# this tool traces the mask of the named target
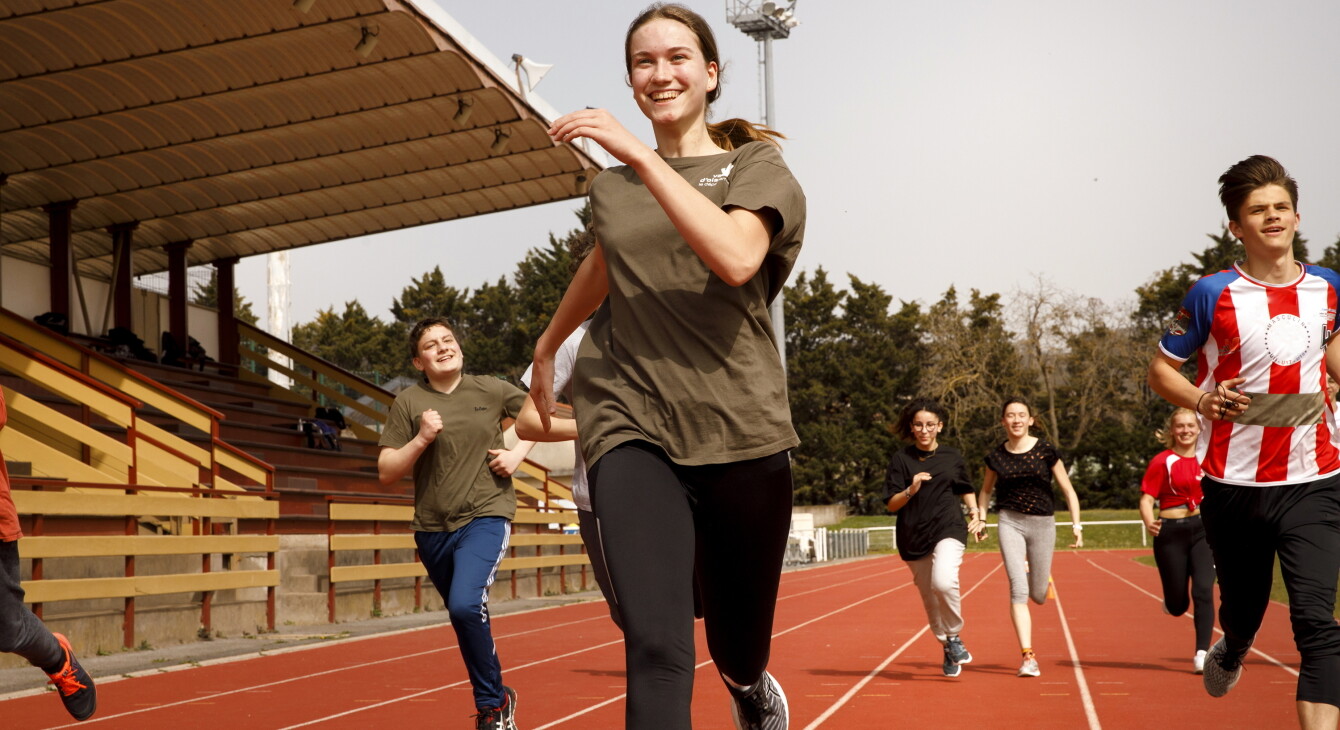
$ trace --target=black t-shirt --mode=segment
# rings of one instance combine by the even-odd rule
[[[895,494],[910,486],[914,475],[923,471],[931,474],[931,479],[922,483],[918,491],[897,513],[896,546],[904,561],[918,560],[931,554],[936,544],[944,538],[954,538],[966,544],[967,532],[959,496],[973,491],[961,453],[955,448],[941,445],[932,453],[922,451],[914,445],[907,445],[893,455],[887,471],[884,497],[886,503]]]
[[[987,455],[985,460],[986,466],[997,474],[994,494],[997,510],[1006,509],[1029,515],[1047,516],[1054,514],[1054,500],[1052,486],[1052,467],[1061,458],[1054,447],[1044,439],[1039,438],[1029,451],[1018,454],[1009,452],[1003,443]]]

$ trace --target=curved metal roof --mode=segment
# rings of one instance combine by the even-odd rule
[[[189,264],[206,263],[576,197],[601,163],[573,145],[555,145],[545,132],[549,122],[485,61],[408,0],[0,0],[0,188],[0,245],[6,255],[46,263],[49,255],[47,206],[73,200],[72,240],[80,273],[106,279],[112,274],[111,226],[136,223],[134,274],[162,271],[168,264],[163,245],[190,240]],[[370,54],[355,50],[366,37],[376,38]]]

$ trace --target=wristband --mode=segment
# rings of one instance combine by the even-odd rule
[[[1200,410],[1200,406],[1204,398],[1211,393],[1207,391],[1202,393],[1202,395],[1198,399],[1196,403],[1195,410],[1197,414],[1201,414]]]
[[[1072,525],[1072,529],[1078,531],[1083,531],[1083,525],[1079,524],[1074,524],[1076,525]]]

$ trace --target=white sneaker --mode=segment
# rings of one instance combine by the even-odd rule
[[[1025,656],[1018,673],[1018,677],[1037,677],[1041,674],[1039,665],[1034,654],[1031,652]]]
[[[1207,654],[1207,650],[1198,650],[1193,658],[1194,674],[1203,674],[1205,665],[1205,659]]]

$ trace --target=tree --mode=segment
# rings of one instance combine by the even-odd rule
[[[218,277],[216,269],[211,269],[209,280],[205,283],[197,285],[192,301],[196,304],[216,309],[218,305]],[[254,326],[258,321],[258,317],[252,310],[251,304],[234,287],[234,316],[238,319]]]
[[[346,302],[342,314],[335,314],[333,308],[322,309],[311,322],[295,325],[292,331],[292,342],[297,347],[368,380],[379,383],[397,375],[405,375],[413,373],[402,338],[394,337],[392,329],[379,319],[370,316],[358,300]]]
[[[516,323],[518,335],[531,348],[547,326],[553,313],[557,308],[575,271],[578,257],[584,257],[594,243],[594,234],[590,227],[592,214],[589,202],[575,213],[582,227],[571,230],[561,239],[550,234],[547,248],[530,250],[519,264],[513,278],[521,317]]]
[[[461,328],[460,337],[468,372],[504,376],[515,384],[519,384],[519,378],[529,360],[530,348],[534,345],[523,340],[517,327],[520,313],[515,289],[501,276],[496,283],[481,285],[469,299],[468,307],[458,322]]]
[[[849,276],[851,292],[837,292],[821,267],[811,278],[802,271],[785,291],[788,314],[788,379],[792,418],[802,442],[794,454],[793,470],[797,502],[814,504],[848,501],[864,512],[879,506],[886,466],[896,444],[890,426],[902,404],[910,398],[918,376],[921,348],[918,305],[905,303],[896,313],[890,314],[891,297],[878,286]]]
[[[1132,324],[1130,314],[1096,300],[1053,289],[1057,300],[1070,303],[1065,313],[1064,339],[1056,350],[1047,353],[1055,390],[1046,404],[1052,440],[1062,450],[1081,504],[1088,508],[1133,508],[1138,500],[1138,485],[1154,445],[1152,435],[1164,413],[1162,401],[1145,386],[1145,374],[1152,351],[1152,341],[1145,331]]]
[[[1315,263],[1319,265],[1333,270],[1340,271],[1340,236],[1338,236],[1335,242],[1323,250],[1322,254]]]
[[[440,267],[436,265],[433,270],[426,272],[421,278],[412,278],[410,285],[403,288],[401,296],[393,299],[390,310],[395,323],[402,326],[406,334],[414,324],[424,318],[437,316],[444,317],[455,322],[468,307],[469,292],[447,286]]]
[[[1004,317],[999,294],[984,295],[973,289],[966,307],[960,304],[956,289],[951,286],[939,301],[928,310],[924,319],[926,353],[918,392],[938,401],[947,408],[949,416],[940,440],[960,447],[971,474],[980,475],[986,453],[1000,443],[1002,437],[999,426],[1003,398],[1014,396],[1033,398],[1036,379],[1025,367],[1014,337],[1003,325]]]

